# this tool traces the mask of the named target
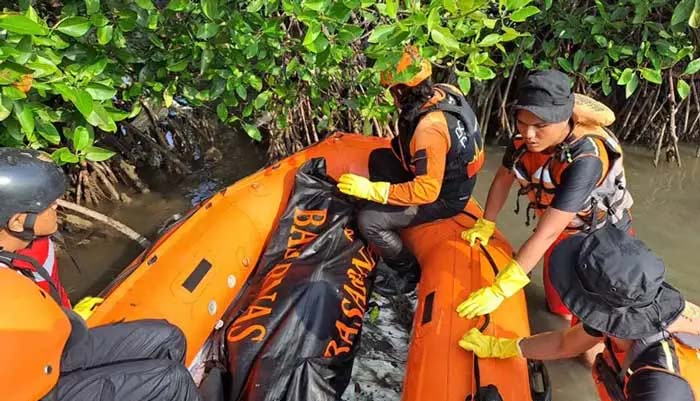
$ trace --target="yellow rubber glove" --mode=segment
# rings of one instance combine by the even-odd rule
[[[515,357],[522,355],[519,345],[520,339],[511,339],[494,337],[482,334],[478,329],[474,328],[466,333],[458,343],[460,347],[468,351],[472,351],[480,358],[498,358],[503,359]]]
[[[462,232],[460,237],[464,240],[469,242],[470,246],[474,246],[478,238],[484,246],[487,246],[490,239],[494,232],[496,227],[496,223],[483,218],[479,218],[473,227],[469,229]]]
[[[372,201],[386,205],[389,192],[390,183],[386,182],[373,182],[364,177],[353,174],[343,174],[340,178],[337,186],[340,191],[344,193],[355,197]]]
[[[460,317],[470,318],[487,314],[498,308],[503,301],[517,292],[530,282],[527,275],[516,261],[513,258],[508,265],[497,275],[494,283],[490,286],[482,288],[472,293],[467,300],[463,302],[457,307],[457,311]]]
[[[99,297],[86,297],[81,300],[73,307],[73,311],[80,315],[85,321],[90,317],[93,312],[95,307],[100,304],[105,300]]]

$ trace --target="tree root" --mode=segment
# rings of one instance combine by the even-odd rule
[[[144,248],[150,247],[150,241],[129,227],[103,214],[71,202],[60,199],[57,202],[60,207],[67,209],[85,216],[104,224],[114,229],[123,234],[127,237],[137,242]]]

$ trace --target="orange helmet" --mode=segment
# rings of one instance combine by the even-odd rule
[[[3,308],[0,312],[0,388],[9,389],[9,400],[37,400],[46,395],[56,384],[59,376],[61,354],[72,329],[68,318],[54,300],[32,281],[10,268],[0,268],[0,304]]]
[[[414,76],[399,81],[395,78],[392,71],[385,71],[380,74],[380,84],[386,88],[390,88],[398,84],[403,84],[410,87],[415,87],[426,79],[432,76],[432,67],[430,61],[420,56],[418,49],[413,46],[406,46],[405,50],[397,64],[394,72],[398,75],[414,64],[419,63],[420,65],[420,69]]]

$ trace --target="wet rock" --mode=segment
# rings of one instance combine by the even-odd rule
[[[209,164],[214,164],[219,162],[223,157],[223,155],[221,151],[217,148],[213,146],[212,146],[205,152],[204,157],[204,161]]]
[[[121,192],[120,195],[120,200],[125,204],[129,204],[133,202],[133,199],[123,192]]]

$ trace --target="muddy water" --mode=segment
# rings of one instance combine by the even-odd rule
[[[639,236],[664,259],[668,267],[668,280],[680,289],[690,301],[700,302],[700,280],[696,276],[698,269],[696,249],[700,248],[700,159],[692,158],[690,148],[684,154],[684,168],[680,170],[664,163],[657,169],[653,168],[651,152],[642,148],[626,147],[627,155],[625,161],[630,189],[635,197],[634,224]],[[218,189],[260,168],[264,163],[264,152],[251,146],[244,138],[234,138],[232,145],[226,148],[222,161],[212,168],[179,182],[170,181],[164,177],[153,177],[152,192],[135,198],[132,204],[112,208],[104,211],[141,232],[152,236],[160,224],[172,214],[181,212]],[[73,239],[70,252],[81,269],[76,269],[70,259],[61,260],[63,279],[74,301],[85,295],[98,293],[139,251],[135,244],[116,236],[104,237],[98,234]],[[554,401],[585,401],[597,399],[590,376],[590,371],[575,359],[548,363]],[[541,269],[537,269],[527,291],[531,325],[534,332],[549,330],[565,327],[567,323],[546,312],[541,275]],[[524,217],[513,213],[515,191],[511,191],[511,196],[498,219],[498,225],[517,249],[532,231],[524,225]],[[478,201],[484,202],[491,178],[499,166],[503,150],[494,146],[488,150],[487,161],[474,195]],[[394,378],[393,383],[401,381]]]

